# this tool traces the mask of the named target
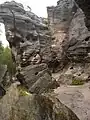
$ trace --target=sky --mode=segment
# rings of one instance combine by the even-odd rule
[[[15,1],[23,4],[25,6],[23,7],[30,6],[31,8],[33,13],[34,13],[40,17],[47,17],[47,6],[55,6],[56,5],[58,0],[13,0]],[[6,41],[4,26],[3,24],[0,24],[0,40],[2,40],[2,44],[3,42],[4,46],[7,46],[8,44],[7,39]],[[10,0],[0,0],[0,4],[1,4],[7,1],[12,1]]]
[[[9,46],[9,45],[6,39],[5,33],[5,29],[4,24],[0,23],[0,42],[1,40],[4,47]]]
[[[14,1],[21,3],[25,6],[30,6],[32,10],[32,12],[33,12],[37,15],[41,17],[47,17],[47,11],[46,7],[49,6],[55,6],[56,5],[58,0],[14,0]],[[0,4],[3,3],[7,1],[12,1],[10,0],[0,0]]]

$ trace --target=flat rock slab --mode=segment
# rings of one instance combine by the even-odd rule
[[[90,88],[90,83],[87,83],[87,84],[79,86],[62,86],[55,90],[55,93],[59,94],[58,95],[59,100],[66,105],[73,111],[74,111],[79,118],[81,120],[90,120],[90,90],[89,86]]]

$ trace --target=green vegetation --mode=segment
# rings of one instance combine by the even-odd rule
[[[72,85],[83,85],[85,83],[81,80],[79,80],[73,79],[72,82],[71,86]]]
[[[3,48],[1,41],[0,43],[0,65],[2,65],[3,61],[3,56],[4,46]]]
[[[26,88],[22,86],[18,86],[19,95],[21,96],[25,96],[30,95],[30,94]]]
[[[16,69],[15,62],[14,64],[12,58],[11,49],[8,47],[3,48],[5,47],[3,47],[1,41],[0,43],[0,65],[7,65],[7,69],[9,73],[9,74],[12,78],[12,75],[14,75],[16,71]]]

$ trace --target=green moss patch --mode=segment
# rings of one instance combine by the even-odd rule
[[[26,88],[22,86],[18,86],[19,95],[21,96],[25,96],[30,95],[30,94]]]
[[[72,85],[83,85],[85,83],[81,80],[79,80],[73,79],[72,82],[71,86]]]

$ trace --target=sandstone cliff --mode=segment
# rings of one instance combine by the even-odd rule
[[[56,93],[58,93],[58,98],[64,102],[64,104],[68,106],[78,115],[81,120],[85,120],[90,119],[90,113],[89,108],[90,110],[89,101],[90,101],[88,95],[89,97],[90,92],[89,88],[90,80],[90,44],[89,46],[90,40],[90,19],[89,21],[90,15],[90,1],[88,0],[60,0],[57,2],[57,6],[53,7],[52,6],[47,8],[48,13],[49,27],[51,30],[54,38],[52,42],[52,47],[54,52],[56,53],[57,59],[59,61],[60,65],[58,66],[59,72],[53,74],[53,78],[54,76],[60,83],[61,87],[56,90]]]
[[[17,74],[16,76],[19,81],[23,84],[30,89],[31,92],[39,92],[41,87],[43,88],[41,89],[45,90],[46,86],[52,82],[51,75],[49,74],[47,65],[50,59],[51,50],[51,37],[50,37],[47,25],[44,24],[43,20],[30,11],[25,11],[23,6],[20,4],[13,1],[11,2],[7,2],[3,4],[0,5],[0,17],[4,24],[5,24],[6,36],[11,48],[13,57],[13,61],[16,63],[17,69]],[[43,86],[41,86],[41,84],[44,80],[46,83],[43,83]],[[48,81],[48,82],[45,81],[49,80]]]
[[[0,21],[4,23],[5,26],[6,36],[12,51],[13,60],[16,64],[17,73],[16,74],[16,80],[19,81],[19,85],[17,85],[16,81],[12,81],[16,83],[15,84],[11,84],[11,87],[9,87],[7,92],[5,96],[0,100],[0,107],[1,117],[0,115],[1,120],[34,120],[32,119],[41,120],[79,120],[75,114],[55,97],[51,91],[59,86],[58,82],[56,80],[52,79],[52,76],[50,71],[48,67],[49,66],[52,59],[52,55],[51,46],[52,41],[51,33],[48,28],[47,24],[45,24],[44,20],[40,18],[30,11],[25,11],[23,5],[19,3],[13,1],[11,2],[4,2],[6,3],[0,5]],[[25,89],[24,91],[22,88],[23,86]],[[18,91],[18,87],[20,87],[19,89]]]
[[[89,54],[90,50],[89,51],[90,45],[89,46],[90,38],[90,33],[88,28],[87,27],[85,19],[88,19],[89,13],[89,7],[87,7],[87,10],[86,7],[83,8],[83,2],[77,1],[76,2],[71,0],[61,0],[57,2],[57,6],[53,7],[49,7],[47,8],[48,14],[48,19],[50,24],[49,26],[53,34],[54,38],[53,43],[53,47],[52,47],[54,52],[56,52],[57,60],[58,60],[60,64],[59,69],[61,69],[68,65],[69,64],[64,70],[65,70],[62,74],[60,77],[62,78],[61,76],[65,76],[65,72],[67,74],[66,76],[66,80],[68,75],[72,83],[72,79],[80,79],[87,80],[89,76],[89,68],[90,58]],[[79,66],[78,67],[79,72],[77,71],[75,66]],[[87,67],[88,72],[84,70],[87,68],[85,66],[89,66]],[[89,4],[89,2],[85,2],[85,5],[88,4]],[[87,17],[86,11],[87,11],[88,15]],[[80,5],[81,7],[81,8],[79,7]],[[64,79],[65,81],[65,78]],[[62,82],[62,79],[61,80]]]
[[[53,97],[48,93],[54,94],[50,92],[59,86],[58,82],[62,85],[84,84],[90,80],[90,22],[90,4],[89,0],[59,0],[56,6],[47,7],[48,17],[48,25],[45,19],[39,17],[30,11],[25,11],[23,5],[19,3],[13,2],[15,1],[10,2],[6,2],[0,5],[0,22],[4,23],[5,26],[6,36],[12,51],[13,60],[16,64],[17,73],[16,74],[16,81],[18,81],[22,84],[19,86],[24,86],[28,92],[29,96],[22,97],[18,98],[17,93],[19,97],[18,89],[17,85],[14,90],[10,86],[9,92],[2,98],[0,108],[1,106],[1,114],[2,112],[1,120],[3,120],[5,111],[7,112],[5,120],[11,119],[19,120],[28,119],[26,120],[32,119],[43,120],[41,119],[54,120],[78,120],[75,114],[68,108],[61,103],[55,96]],[[83,119],[78,112],[79,108],[75,109],[71,107],[70,108],[75,111],[80,118],[84,120],[89,119],[85,117],[86,111],[82,113],[84,117]],[[58,77],[57,81],[52,78],[51,72],[57,72],[59,69]],[[13,98],[14,91],[17,98],[17,102],[15,96],[14,99],[9,98],[9,93]],[[2,104],[8,97],[11,101],[4,102],[7,104]],[[24,101],[27,104],[24,107]],[[10,106],[9,111],[8,108],[8,103]],[[8,112],[12,113],[10,117]],[[67,102],[64,103],[68,106]],[[12,101],[14,101],[14,106],[12,102]],[[27,111],[25,110],[27,106]],[[26,94],[27,92],[25,92],[25,96]],[[68,99],[66,99],[66,97],[64,101]],[[6,109],[2,109],[6,107]],[[71,102],[73,101],[68,101]]]

